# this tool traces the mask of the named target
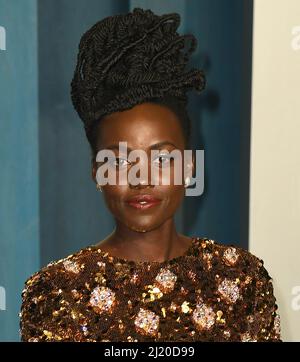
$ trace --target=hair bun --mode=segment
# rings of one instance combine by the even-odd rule
[[[197,48],[197,40],[192,34],[180,35],[176,31],[180,24],[180,14],[172,13],[159,16],[154,14],[151,10],[144,10],[140,8],[135,8],[131,13],[107,17],[97,23],[84,33],[80,41],[76,67],[71,84],[71,96],[74,107],[85,125],[87,131],[93,124],[103,116],[110,113],[127,109],[152,98],[159,98],[169,94],[175,96],[187,103],[186,91],[193,88],[200,92],[205,86],[205,77],[203,71],[198,69],[185,70],[190,54]],[[188,40],[189,45],[187,50],[184,49]]]

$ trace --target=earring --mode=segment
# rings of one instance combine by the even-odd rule
[[[99,185],[98,182],[96,186],[99,191],[102,192],[102,188],[100,184]]]
[[[188,187],[190,183],[190,177],[186,177],[185,181],[185,185],[183,186]]]

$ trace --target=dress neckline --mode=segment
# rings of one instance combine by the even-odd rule
[[[157,265],[169,263],[173,263],[180,259],[192,254],[192,251],[196,243],[196,241],[200,238],[196,237],[190,237],[191,241],[189,246],[182,255],[177,256],[171,259],[160,262],[161,261],[137,261],[119,257],[111,254],[108,252],[101,249],[101,247],[94,245],[91,246],[92,249],[98,251],[99,254],[101,254],[105,257],[110,258],[116,262],[127,263],[135,265],[146,265],[148,264],[153,265]]]

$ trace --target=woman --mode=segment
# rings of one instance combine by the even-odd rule
[[[23,302],[20,317],[22,341],[280,341],[280,325],[271,279],[263,265],[263,261],[241,248],[222,245],[206,237],[191,237],[177,233],[174,222],[174,215],[181,203],[191,178],[183,178],[183,184],[174,183],[175,172],[174,161],[167,154],[174,150],[184,151],[189,148],[190,122],[186,109],[187,100],[186,91],[194,87],[199,92],[206,86],[203,71],[195,69],[185,72],[185,67],[189,57],[196,47],[196,40],[193,35],[179,36],[176,30],[181,22],[177,13],[159,16],[136,7],[132,13],[104,18],[84,34],[80,43],[77,65],[72,82],[72,102],[83,122],[92,153],[92,176],[115,220],[116,226],[113,232],[103,240],[63,259],[49,264],[27,280],[22,296]],[[98,171],[102,165],[114,166],[117,174],[130,169],[133,164],[117,146],[120,142],[127,142],[128,150],[142,150],[152,162],[142,164],[145,170],[152,164],[160,170],[167,166],[171,171],[171,182],[164,185],[162,171],[158,175],[158,185],[143,175],[137,184],[128,179],[128,184],[101,184]],[[98,160],[97,153],[103,150],[111,150],[116,159]],[[151,149],[158,149],[158,156],[152,160]],[[183,51],[186,39],[191,42],[188,51]],[[188,166],[195,172],[195,158]]]

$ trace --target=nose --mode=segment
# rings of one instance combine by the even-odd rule
[[[155,186],[151,183],[151,164],[144,163],[140,161],[138,171],[128,175],[128,181],[130,188],[151,188]],[[133,185],[133,180],[135,181]],[[145,169],[142,168],[144,167]]]
[[[152,188],[155,186],[153,185],[152,185],[146,182],[142,182],[142,181],[140,182],[136,185],[132,185],[129,181],[129,187],[133,189],[139,189],[148,188]]]

